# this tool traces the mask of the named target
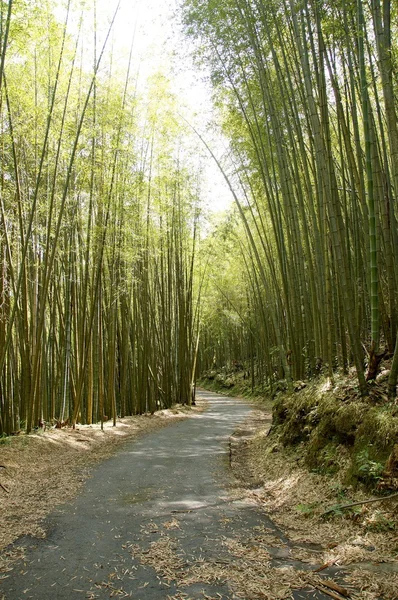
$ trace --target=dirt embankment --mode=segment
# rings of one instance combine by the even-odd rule
[[[396,464],[395,458],[398,441],[398,410],[395,402],[389,402],[380,389],[375,387],[373,395],[365,400],[360,399],[354,385],[345,379],[333,387],[326,381],[305,386],[292,396],[279,395],[275,401],[259,407],[244,426],[236,432],[231,440],[231,464],[237,480],[238,494],[245,492],[252,500],[261,506],[285,534],[289,541],[286,551],[290,559],[303,561],[316,565],[341,567],[347,574],[344,581],[362,600],[398,600],[398,498]],[[378,499],[367,504],[363,501]]]

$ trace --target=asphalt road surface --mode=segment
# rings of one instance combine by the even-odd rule
[[[228,489],[230,479],[228,438],[249,414],[252,408],[244,402],[201,391],[198,396],[209,400],[209,408],[204,412],[125,444],[117,454],[96,467],[77,499],[55,511],[46,522],[48,534],[44,541],[26,537],[17,543],[27,546],[26,558],[11,571],[2,583],[2,592],[7,600],[74,600],[116,598],[133,598],[138,600],[218,598],[224,600],[243,598],[229,582],[211,580],[204,576],[199,582],[197,573],[224,566],[232,560],[228,543],[236,539],[243,545],[260,526],[273,530],[283,543],[287,542],[283,535],[262,512],[243,500],[234,500]],[[294,592],[294,598],[327,598],[320,593],[307,590]],[[277,547],[273,553],[275,564],[290,564]]]

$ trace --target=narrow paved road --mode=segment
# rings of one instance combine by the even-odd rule
[[[233,501],[228,492],[228,438],[251,411],[246,403],[199,391],[198,396],[209,400],[209,409],[188,419],[147,435],[127,444],[112,458],[98,466],[75,502],[56,511],[48,521],[48,537],[44,540],[27,539],[19,541],[28,546],[26,559],[13,570],[3,582],[3,592],[8,600],[32,599],[39,600],[101,598],[133,598],[137,600],[218,598],[222,599],[243,598],[222,577],[222,569],[235,560],[243,560],[242,549],[256,530],[263,527],[273,531],[283,541],[283,536],[264,515],[243,501]],[[295,598],[323,598],[308,592],[295,592]]]

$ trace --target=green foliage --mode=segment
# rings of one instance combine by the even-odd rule
[[[356,455],[357,470],[359,477],[365,481],[366,483],[375,485],[381,479],[384,469],[384,465],[370,458],[370,453],[368,449],[364,449]]]
[[[344,512],[341,508],[341,504],[336,504],[338,505],[333,505],[328,511],[327,515],[322,515],[322,518],[325,520],[333,519],[337,517],[343,517],[345,513]]]
[[[333,506],[328,509],[327,513],[322,515],[323,520],[331,520],[337,518],[346,518],[350,516],[354,518],[361,513],[361,507],[357,506],[346,508],[342,508],[342,504],[338,504]]]
[[[310,504],[299,504],[295,507],[297,511],[301,513],[304,517],[311,517],[314,515],[314,511],[317,507],[319,503],[312,503]]]

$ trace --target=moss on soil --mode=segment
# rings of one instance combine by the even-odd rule
[[[397,482],[398,472],[392,472],[388,467],[389,460],[398,442],[398,407],[395,401],[384,400],[374,405],[374,397],[362,398],[358,397],[355,386],[344,388],[344,398],[341,393],[341,384],[329,389],[323,381],[311,384],[304,389],[291,395],[279,395],[275,401],[273,409],[273,435],[283,446],[300,447],[305,463],[309,469],[326,474],[342,470],[341,452],[349,459],[345,461],[345,472],[342,480],[347,484],[361,483],[370,488],[380,487],[394,489]]]

